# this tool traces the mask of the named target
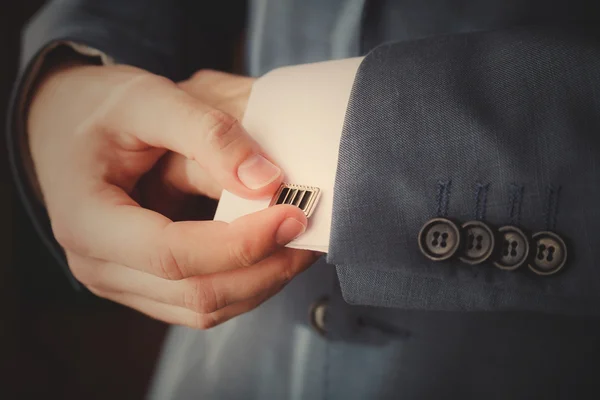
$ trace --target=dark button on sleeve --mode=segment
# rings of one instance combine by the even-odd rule
[[[451,221],[444,218],[435,218],[428,221],[420,230],[418,239],[421,252],[428,258],[435,261],[440,261],[448,259],[455,254],[460,244],[460,233],[458,227]]]
[[[537,274],[542,275],[551,275],[556,273],[562,269],[566,262],[567,258],[567,248],[565,243],[560,236],[552,232],[546,231],[533,234],[534,248],[534,253],[529,264],[530,269]]]
[[[459,259],[468,264],[474,265],[482,263],[488,259],[494,251],[495,243],[494,233],[486,224],[480,221],[470,221],[462,224],[463,236],[465,243]]]
[[[323,297],[314,302],[311,306],[309,310],[309,321],[314,330],[321,335],[325,335],[327,331],[326,326],[327,313],[328,309],[329,300],[327,297]]]
[[[527,259],[530,247],[528,238],[519,228],[512,226],[504,226],[498,229],[501,249],[497,259],[492,263],[498,268],[510,271],[519,268]]]

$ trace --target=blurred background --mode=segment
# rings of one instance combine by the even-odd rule
[[[47,397],[65,399],[136,399],[144,397],[166,330],[166,325],[120,306],[82,294],[75,293],[57,265],[39,239],[20,205],[9,171],[4,135],[5,119],[8,98],[17,72],[21,28],[44,2],[39,0],[0,1],[0,124],[2,128],[0,170],[0,249],[2,256],[0,267],[0,399],[23,399]]]

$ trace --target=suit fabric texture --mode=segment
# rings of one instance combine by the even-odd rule
[[[260,308],[205,333],[177,327],[169,335],[149,394],[150,398],[289,399],[479,398],[516,399],[582,398],[598,390],[596,374],[600,354],[598,308],[600,276],[596,270],[596,232],[600,227],[598,176],[600,52],[596,29],[600,15],[593,2],[471,1],[255,0],[248,4],[248,72],[256,76],[280,66],[367,54],[355,80],[343,130],[336,182],[330,254]],[[210,35],[230,29],[196,1],[117,1],[65,0],[49,2],[26,29],[21,72],[12,104],[23,95],[23,82],[37,53],[54,41],[68,40],[85,44],[109,54],[118,62],[135,65],[176,80],[183,79],[196,69],[219,64],[219,52],[210,48]],[[514,223],[528,232],[554,230],[564,238],[569,250],[569,264],[558,275],[538,276],[524,269],[504,272],[487,264],[467,265],[455,259],[442,263],[429,260],[419,252],[417,235],[423,223],[440,214],[457,221],[481,220],[495,227]],[[21,163],[14,126],[19,116],[12,108],[8,133],[13,167],[23,198],[39,230],[67,271],[58,246],[52,242],[47,218],[31,197]],[[308,326],[310,304],[328,298],[325,336]],[[515,215],[514,188],[519,188],[519,210]],[[443,208],[440,202],[440,183],[445,189]],[[485,201],[478,197],[485,186]]]

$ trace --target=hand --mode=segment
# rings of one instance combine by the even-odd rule
[[[157,211],[174,219],[190,219],[198,216],[198,200],[188,195],[201,195],[214,199],[220,198],[222,187],[211,175],[206,169],[200,168],[196,162],[174,152],[169,152],[163,156],[151,172],[145,175],[143,181],[138,185],[139,193],[144,206]],[[210,70],[201,70],[189,79],[177,85],[188,94],[204,104],[224,112],[239,121],[243,118],[250,92],[255,79],[248,77]]]
[[[140,181],[167,154],[162,180],[180,190],[215,195],[219,186],[246,198],[270,197],[281,182],[282,174],[232,116],[214,107],[238,104],[237,116],[241,116],[251,81],[245,80],[247,88],[228,100],[193,88],[212,87],[206,73],[178,86],[168,80],[131,67],[75,66],[58,69],[46,76],[34,95],[28,119],[30,149],[39,183],[56,238],[64,248],[71,269],[77,279],[98,295],[120,303],[167,322],[205,329],[252,309],[279,291],[287,282],[315,261],[315,253],[290,249],[282,247],[305,230],[307,221],[301,210],[292,206],[276,206],[227,224],[213,221],[174,221],[159,213],[143,207],[134,199]],[[223,85],[241,79],[219,75]]]
[[[136,187],[135,197],[142,206],[156,211],[175,220],[185,220],[211,217],[215,207],[212,203],[205,201],[207,197],[213,199],[219,199],[223,189],[219,182],[215,180],[207,170],[199,167],[197,163],[175,152],[167,152],[155,165],[151,171],[144,175]],[[202,103],[226,113],[239,121],[243,118],[250,92],[255,79],[248,77],[210,70],[201,70],[189,79],[178,84],[179,88]]]

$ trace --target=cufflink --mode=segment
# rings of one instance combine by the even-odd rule
[[[279,188],[273,197],[269,206],[272,206],[280,204],[286,204],[293,205],[301,209],[305,214],[307,218],[311,216],[318,202],[320,195],[320,188],[294,184],[283,183]]]

